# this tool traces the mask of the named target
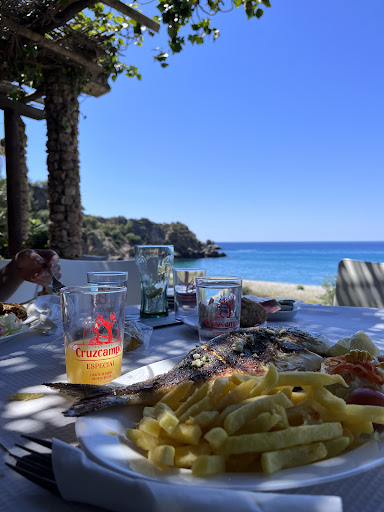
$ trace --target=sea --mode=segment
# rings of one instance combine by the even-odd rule
[[[217,242],[227,257],[196,259],[175,259],[174,268],[205,268],[207,275],[234,275],[246,280],[277,282],[321,286],[325,281],[336,277],[338,264],[344,258],[376,262],[384,262],[384,242]]]

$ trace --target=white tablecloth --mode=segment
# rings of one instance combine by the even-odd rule
[[[75,445],[74,419],[65,417],[61,414],[68,403],[65,397],[40,385],[43,381],[66,380],[64,351],[62,338],[55,335],[47,337],[32,331],[0,342],[0,443],[11,449],[16,443],[24,444],[19,435],[24,433],[47,439],[54,437]],[[290,324],[312,332],[323,332],[333,343],[360,330],[365,331],[384,353],[384,310],[363,308],[331,307],[304,304]],[[342,497],[345,512],[384,511],[384,466],[346,479],[316,486],[301,488],[299,481],[297,490],[283,492],[310,494],[338,495]],[[67,503],[14,473],[2,463],[0,470],[0,512],[17,511],[38,512],[52,510],[56,512],[98,510],[94,507]],[[147,353],[133,352],[123,355],[123,373],[147,364],[177,356],[181,358],[199,342],[197,332],[184,325],[175,325],[154,330]],[[45,392],[42,398],[25,402],[8,400],[9,395],[22,392]],[[129,497],[127,497],[127,510],[129,510]]]

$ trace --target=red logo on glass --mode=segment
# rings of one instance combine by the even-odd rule
[[[117,337],[114,341],[113,337],[112,328],[116,321],[116,313],[111,312],[109,320],[105,320],[103,316],[98,313],[95,319],[92,324],[92,337],[89,341],[85,342],[87,330],[89,324],[87,324],[84,330],[83,335],[83,340],[84,344],[96,345],[101,344],[107,344],[120,341],[118,325],[117,326]]]
[[[232,311],[234,304],[234,299],[230,298],[228,301],[226,297],[221,297],[218,302],[217,309],[218,307],[218,316],[222,318],[231,318]]]

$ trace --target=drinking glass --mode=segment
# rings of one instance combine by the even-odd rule
[[[80,384],[104,384],[113,380],[121,375],[121,370],[123,347],[126,287],[107,285],[91,284],[84,286],[65,287],[61,291],[61,299],[67,378],[69,382]]]
[[[128,271],[92,271],[87,273],[87,279],[88,283],[95,284],[105,285],[124,286],[127,288],[128,282]]]
[[[88,283],[93,283],[107,285],[112,284],[115,286],[127,286],[128,276],[128,271],[99,271],[95,272],[93,271],[91,272],[87,272],[87,277]]]
[[[174,298],[175,310],[175,317],[177,320],[181,320],[185,317],[190,316],[197,315],[196,288],[196,277],[205,276],[207,270],[200,268],[174,268],[173,271]]]
[[[136,246],[136,254],[135,259],[139,273],[141,289],[141,301],[140,316],[144,318],[158,318],[167,316],[168,312],[167,289],[169,281],[170,273],[172,269],[174,257],[174,247],[171,245],[164,245],[160,246],[152,245]]]
[[[201,342],[206,342],[213,338],[226,332],[240,327],[241,300],[242,278],[235,276],[207,276],[196,278],[198,317],[198,325],[199,337]]]

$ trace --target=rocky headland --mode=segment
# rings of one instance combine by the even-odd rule
[[[184,224],[177,222],[166,224],[159,224],[146,219],[127,219],[123,217],[105,219],[101,217],[84,216],[83,245],[83,254],[98,256],[106,256],[110,259],[128,259],[134,257],[135,251],[135,245],[173,245],[175,258],[191,258],[221,257],[226,256],[217,244],[210,240],[203,242],[199,241],[194,233]]]
[[[184,223],[174,222],[169,224],[153,222],[146,218],[138,219],[128,219],[123,216],[108,218],[83,214],[83,254],[108,259],[129,259],[135,257],[135,245],[173,245],[176,258],[189,258],[193,259],[211,257],[221,257],[226,256],[219,246],[211,240],[202,243],[196,236]],[[37,182],[30,185],[31,219],[37,219],[37,223],[32,223],[35,238],[33,246],[44,247],[47,242],[48,232],[47,182]]]

